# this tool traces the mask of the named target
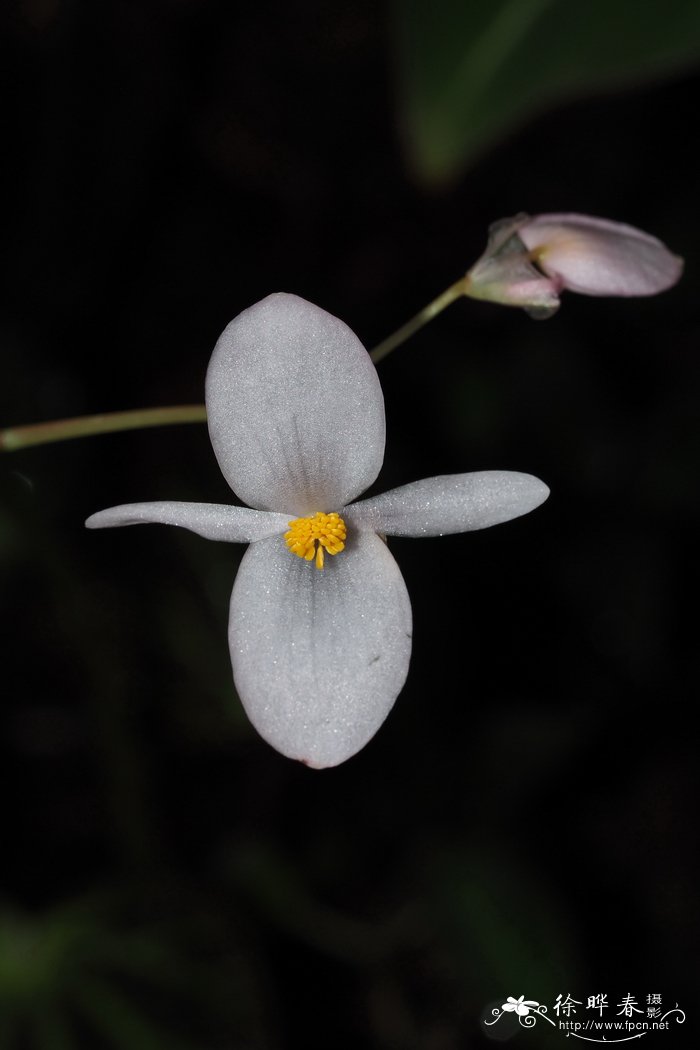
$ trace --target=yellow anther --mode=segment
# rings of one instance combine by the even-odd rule
[[[346,527],[342,518],[335,512],[328,514],[317,512],[311,517],[299,518],[289,522],[290,529],[285,534],[285,540],[290,550],[299,557],[309,561],[315,558],[317,569],[324,569],[324,550],[331,555],[335,555],[344,549],[346,536]]]

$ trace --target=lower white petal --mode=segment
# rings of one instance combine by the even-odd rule
[[[480,529],[504,522],[529,512],[544,502],[549,494],[549,488],[533,475],[507,471],[483,471],[474,473],[440,476],[414,482],[344,508],[342,515],[347,524],[372,529],[387,535],[400,536],[436,536]]]
[[[145,523],[153,523],[173,525],[184,527],[208,539],[232,542],[249,542],[285,532],[291,515],[253,510],[247,507],[170,501],[153,502],[122,505],[98,512],[89,517],[85,523],[88,528],[117,527]]]
[[[385,544],[374,533],[350,532],[345,550],[333,557],[327,556],[323,570],[289,552],[282,538],[270,538],[251,545],[242,561],[232,593],[229,638],[234,678],[242,702],[251,721],[262,737],[283,754],[317,768],[337,765],[355,754],[371,739],[388,714],[406,679],[410,657],[412,624],[410,602],[400,570]]]

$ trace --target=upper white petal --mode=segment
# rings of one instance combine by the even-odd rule
[[[116,527],[144,523],[155,523],[182,526],[208,539],[246,543],[286,531],[289,520],[289,514],[271,513],[238,506],[168,501],[121,505],[98,512],[90,516],[85,523],[88,528]]]
[[[364,491],[375,479],[383,461],[385,425],[383,398],[376,370],[362,344],[342,321],[295,295],[277,293],[248,308],[230,323],[216,344],[207,373],[206,400],[210,434],[217,460],[228,482],[243,501],[255,507],[293,512],[299,515],[333,511]]]
[[[529,512],[544,502],[549,494],[549,488],[533,475],[507,471],[483,471],[473,473],[439,476],[411,483],[344,508],[342,514],[347,524],[373,529],[386,535],[405,536],[435,536],[479,529],[504,522]]]
[[[272,538],[251,545],[244,556],[234,586],[231,603],[229,637],[234,678],[242,702],[253,725],[270,744],[285,755],[317,768],[337,765],[356,753],[370,740],[388,714],[407,676],[411,646],[411,608],[403,578],[386,545],[373,533],[349,532],[346,549],[335,557],[326,556],[324,570],[290,553],[282,539]]]
[[[584,294],[602,296],[642,296],[656,294],[675,284],[682,273],[683,261],[672,253],[660,240],[645,232],[623,223],[579,214],[548,214],[529,219],[518,229],[518,235],[529,250],[537,253],[537,262],[547,274],[560,279],[566,288]]]

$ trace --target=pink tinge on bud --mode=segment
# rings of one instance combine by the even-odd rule
[[[533,316],[540,318],[550,317],[559,307],[560,281],[549,276],[533,264],[528,251],[519,235],[520,225],[531,220],[527,214],[521,213],[516,216],[495,222],[489,228],[489,236],[486,251],[468,272],[465,282],[465,294],[470,297],[524,308]]]
[[[534,217],[522,213],[491,225],[486,251],[467,274],[464,291],[470,297],[524,308],[534,317],[545,318],[551,316],[559,307],[559,295],[565,289],[593,296],[648,296],[666,290],[678,281],[683,269],[683,260],[673,254],[656,238],[628,225],[598,218],[575,214],[548,214]]]
[[[683,268],[683,260],[673,254],[657,238],[626,224],[572,213],[568,214],[549,214],[527,219],[518,227],[517,234],[527,249],[534,264],[551,278],[559,281],[562,288],[593,296],[645,296],[657,294],[673,286],[680,278]]]

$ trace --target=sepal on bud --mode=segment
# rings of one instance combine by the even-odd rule
[[[530,219],[526,213],[520,213],[514,217],[497,221],[490,225],[487,249],[467,274],[465,284],[465,294],[469,297],[523,308],[532,316],[539,319],[545,319],[553,315],[559,307],[559,285],[535,266],[525,245],[519,234],[520,227]]]

